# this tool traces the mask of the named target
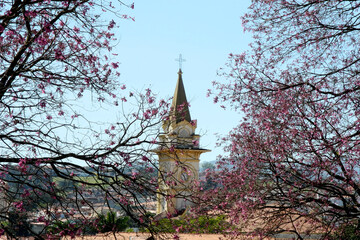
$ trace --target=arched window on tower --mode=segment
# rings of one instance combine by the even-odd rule
[[[179,135],[178,136],[182,138],[186,138],[190,137],[190,131],[188,129],[184,128],[183,128],[179,131]]]

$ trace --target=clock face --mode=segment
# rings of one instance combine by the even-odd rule
[[[182,172],[181,175],[181,180],[186,181],[190,178],[189,177],[187,172]]]

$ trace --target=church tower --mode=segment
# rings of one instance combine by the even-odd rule
[[[197,121],[191,119],[191,117],[182,78],[182,72],[180,67],[178,74],[178,78],[168,118],[163,121],[163,133],[159,137],[160,147],[153,151],[158,154],[159,168],[159,192],[157,195],[157,215],[164,212],[173,213],[185,209],[193,204],[188,197],[192,194],[191,188],[194,184],[193,183],[199,179],[199,170],[200,154],[211,151],[199,147],[199,142],[200,136],[194,133],[197,126]]]

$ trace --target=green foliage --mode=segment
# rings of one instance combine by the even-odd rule
[[[103,180],[98,177],[97,175],[92,175],[94,176],[74,176],[72,180],[62,179],[64,178],[58,177],[53,177],[52,180],[58,186],[62,189],[70,190],[74,188],[75,188],[75,186],[80,187],[82,182],[90,184],[99,184],[105,186],[103,187],[107,187],[108,185],[108,183],[112,183],[113,181],[114,180],[110,177],[103,177],[102,175]]]
[[[5,225],[1,225],[1,227],[9,233],[15,235],[13,236],[18,236],[25,237],[30,236],[30,225],[28,221],[28,216],[24,213],[19,212],[15,211],[10,211],[8,214],[9,220],[1,223]]]
[[[62,236],[67,235],[74,236],[79,233],[88,234],[92,235],[97,233],[116,232],[123,231],[129,227],[129,217],[117,217],[115,212],[110,211],[106,215],[102,214],[98,216],[98,218],[93,221],[87,224],[81,223],[74,221],[55,221],[52,225],[48,226],[47,231],[49,234]]]
[[[99,232],[103,233],[113,231],[117,232],[119,231],[123,231],[127,228],[129,227],[129,217],[125,216],[126,217],[116,217],[116,213],[111,211],[110,211],[105,215],[100,215],[98,219],[98,224],[97,224]]]
[[[211,162],[203,162],[201,165],[202,170],[204,171],[208,169],[210,170],[214,170],[215,168],[215,164]]]
[[[77,222],[66,220],[68,221],[63,221],[57,220],[59,221],[56,221],[49,226],[47,228],[47,233],[48,233],[52,235],[58,235],[62,236],[69,235],[73,237],[77,234],[81,232],[81,229],[80,224],[76,223]]]
[[[6,228],[10,226],[10,222],[5,220],[4,221],[0,221],[0,227],[2,228]]]
[[[193,219],[162,219],[155,223],[153,223],[151,227],[157,232],[176,233],[176,232],[183,233],[198,233],[211,234],[222,233],[231,226],[229,223],[225,221],[225,216],[221,215],[216,217],[201,216],[197,218]]]
[[[333,234],[330,238],[330,240],[344,240],[342,239],[351,240],[360,240],[360,232],[359,227],[355,224],[347,224],[338,229],[338,231]]]

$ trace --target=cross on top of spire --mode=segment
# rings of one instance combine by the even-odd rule
[[[178,56],[180,57],[174,60],[179,62],[179,68],[181,71],[182,67],[182,63],[186,61],[187,60],[182,58],[182,54],[181,54]]]

